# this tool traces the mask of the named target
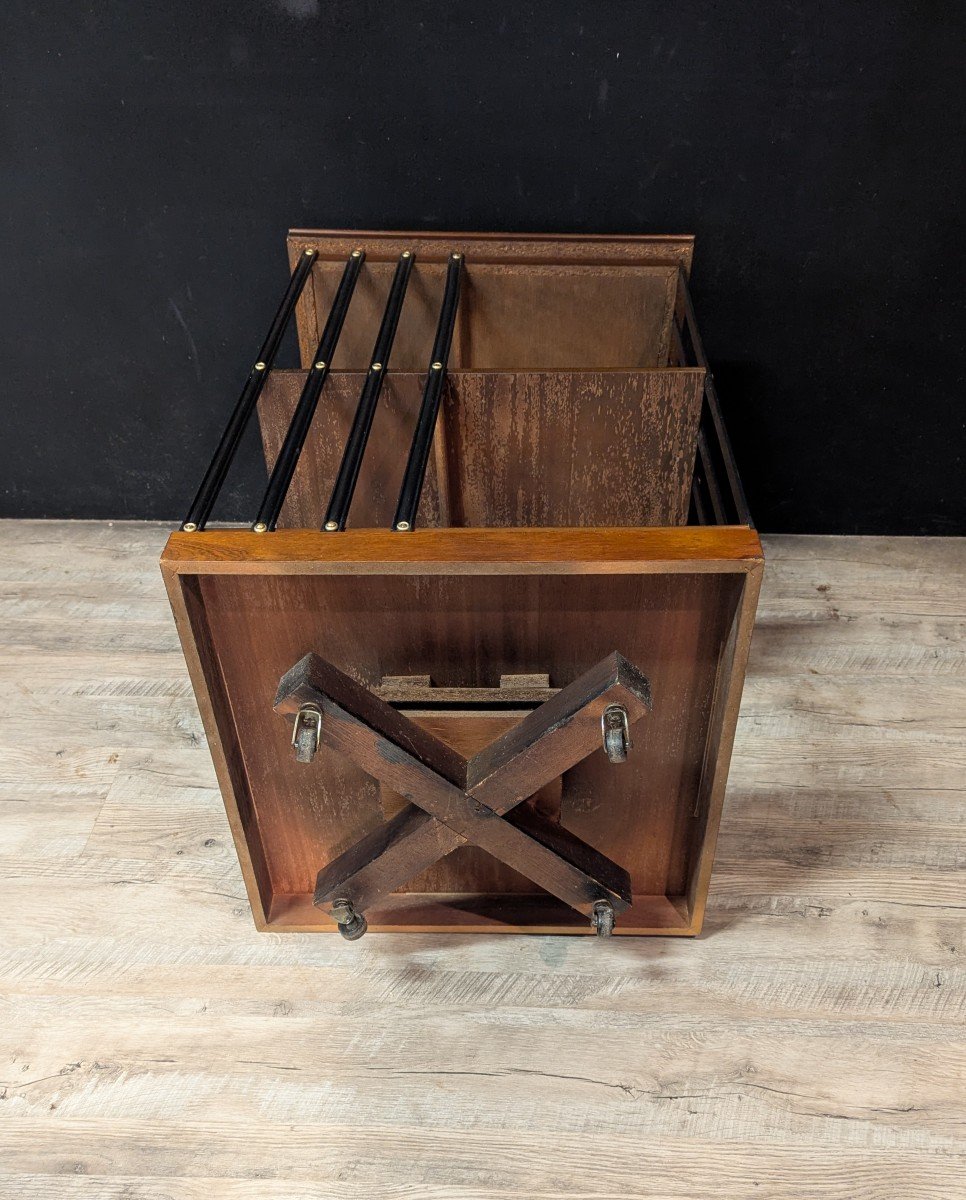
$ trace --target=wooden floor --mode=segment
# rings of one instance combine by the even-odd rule
[[[165,531],[145,525],[7,523],[0,526],[0,1197],[303,1200],[562,1200],[568,1198],[932,1200],[966,1195],[966,1069],[963,872],[966,777],[966,541],[772,537],[705,937],[697,941],[375,935],[351,945],[332,935],[256,935],[156,564]]]

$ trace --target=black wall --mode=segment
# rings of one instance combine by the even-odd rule
[[[960,214],[964,198],[963,5],[885,0],[760,0],[518,4],[333,3],[328,0],[239,0],[235,3],[5,0],[2,9],[3,406],[0,475],[3,515],[174,519],[189,501],[287,276],[283,233],[291,226],[696,233],[694,289],[753,511],[768,531],[966,533],[963,379],[964,258]],[[250,519],[261,478],[253,444],[219,515]]]

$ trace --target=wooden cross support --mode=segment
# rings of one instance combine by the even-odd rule
[[[410,801],[397,815],[352,846],[318,873],[314,903],[336,920],[343,935],[353,939],[365,932],[365,910],[463,843],[478,846],[590,918],[600,933],[609,933],[615,915],[632,903],[629,873],[600,852],[522,802],[603,745],[610,752],[615,712],[626,715],[627,731],[652,706],[646,677],[616,652],[529,713],[520,723],[467,760],[444,742],[314,653],[304,657],[281,679],[274,709],[296,723],[298,757],[308,759],[320,744],[336,750],[375,779]]]

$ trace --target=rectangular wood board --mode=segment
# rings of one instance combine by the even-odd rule
[[[448,375],[437,430],[437,452],[431,457],[417,522],[423,526],[670,526],[686,524],[704,376],[701,369],[539,372],[459,371]],[[349,515],[352,527],[390,527],[425,378],[420,372],[388,372]],[[280,527],[320,528],[363,383],[363,373],[335,372],[329,376],[279,520]],[[266,384],[258,409],[266,462],[270,468],[279,451],[305,379],[304,372],[273,371]]]
[[[549,674],[552,687],[563,686],[616,649],[649,676],[655,708],[640,724],[628,763],[614,767],[598,752],[562,778],[559,818],[569,829],[626,867],[632,876],[634,904],[615,932],[693,934],[700,929],[761,571],[759,539],[745,527],[693,529],[429,529],[406,535],[359,529],[336,537],[303,530],[260,535],[238,530],[171,535],[162,564],[258,925],[265,929],[335,929],[310,904],[317,870],[386,817],[386,798],[373,782],[326,750],[309,767],[294,762],[289,744],[290,727],[271,711],[279,676],[312,649],[371,688],[387,677],[428,674],[443,687],[497,687],[502,674]],[[582,918],[475,849],[462,848],[396,894],[369,918],[371,928],[590,933]]]

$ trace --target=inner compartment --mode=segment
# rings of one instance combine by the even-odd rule
[[[289,724],[270,710],[280,676],[307,652],[315,651],[372,689],[391,677],[428,676],[437,687],[497,687],[502,675],[548,675],[551,687],[565,686],[616,648],[648,675],[655,708],[637,725],[628,762],[614,767],[600,750],[564,775],[558,795],[543,800],[558,806],[560,823],[629,869],[635,906],[618,924],[621,932],[686,932],[708,805],[707,763],[716,759],[718,681],[730,671],[731,635],[744,576],[727,573],[606,575],[205,575],[193,580],[195,634],[204,645],[209,687],[230,696],[229,757],[237,766],[236,790],[270,928],[324,929],[333,927],[311,905],[318,869],[384,821],[395,799],[334,752],[323,748],[308,767],[293,761]],[[426,928],[457,926],[581,930],[583,918],[471,846],[457,850],[369,916],[370,926]],[[472,738],[488,741],[517,713],[498,713],[485,728],[457,715],[448,735],[466,750]],[[455,716],[426,715],[444,739]]]

